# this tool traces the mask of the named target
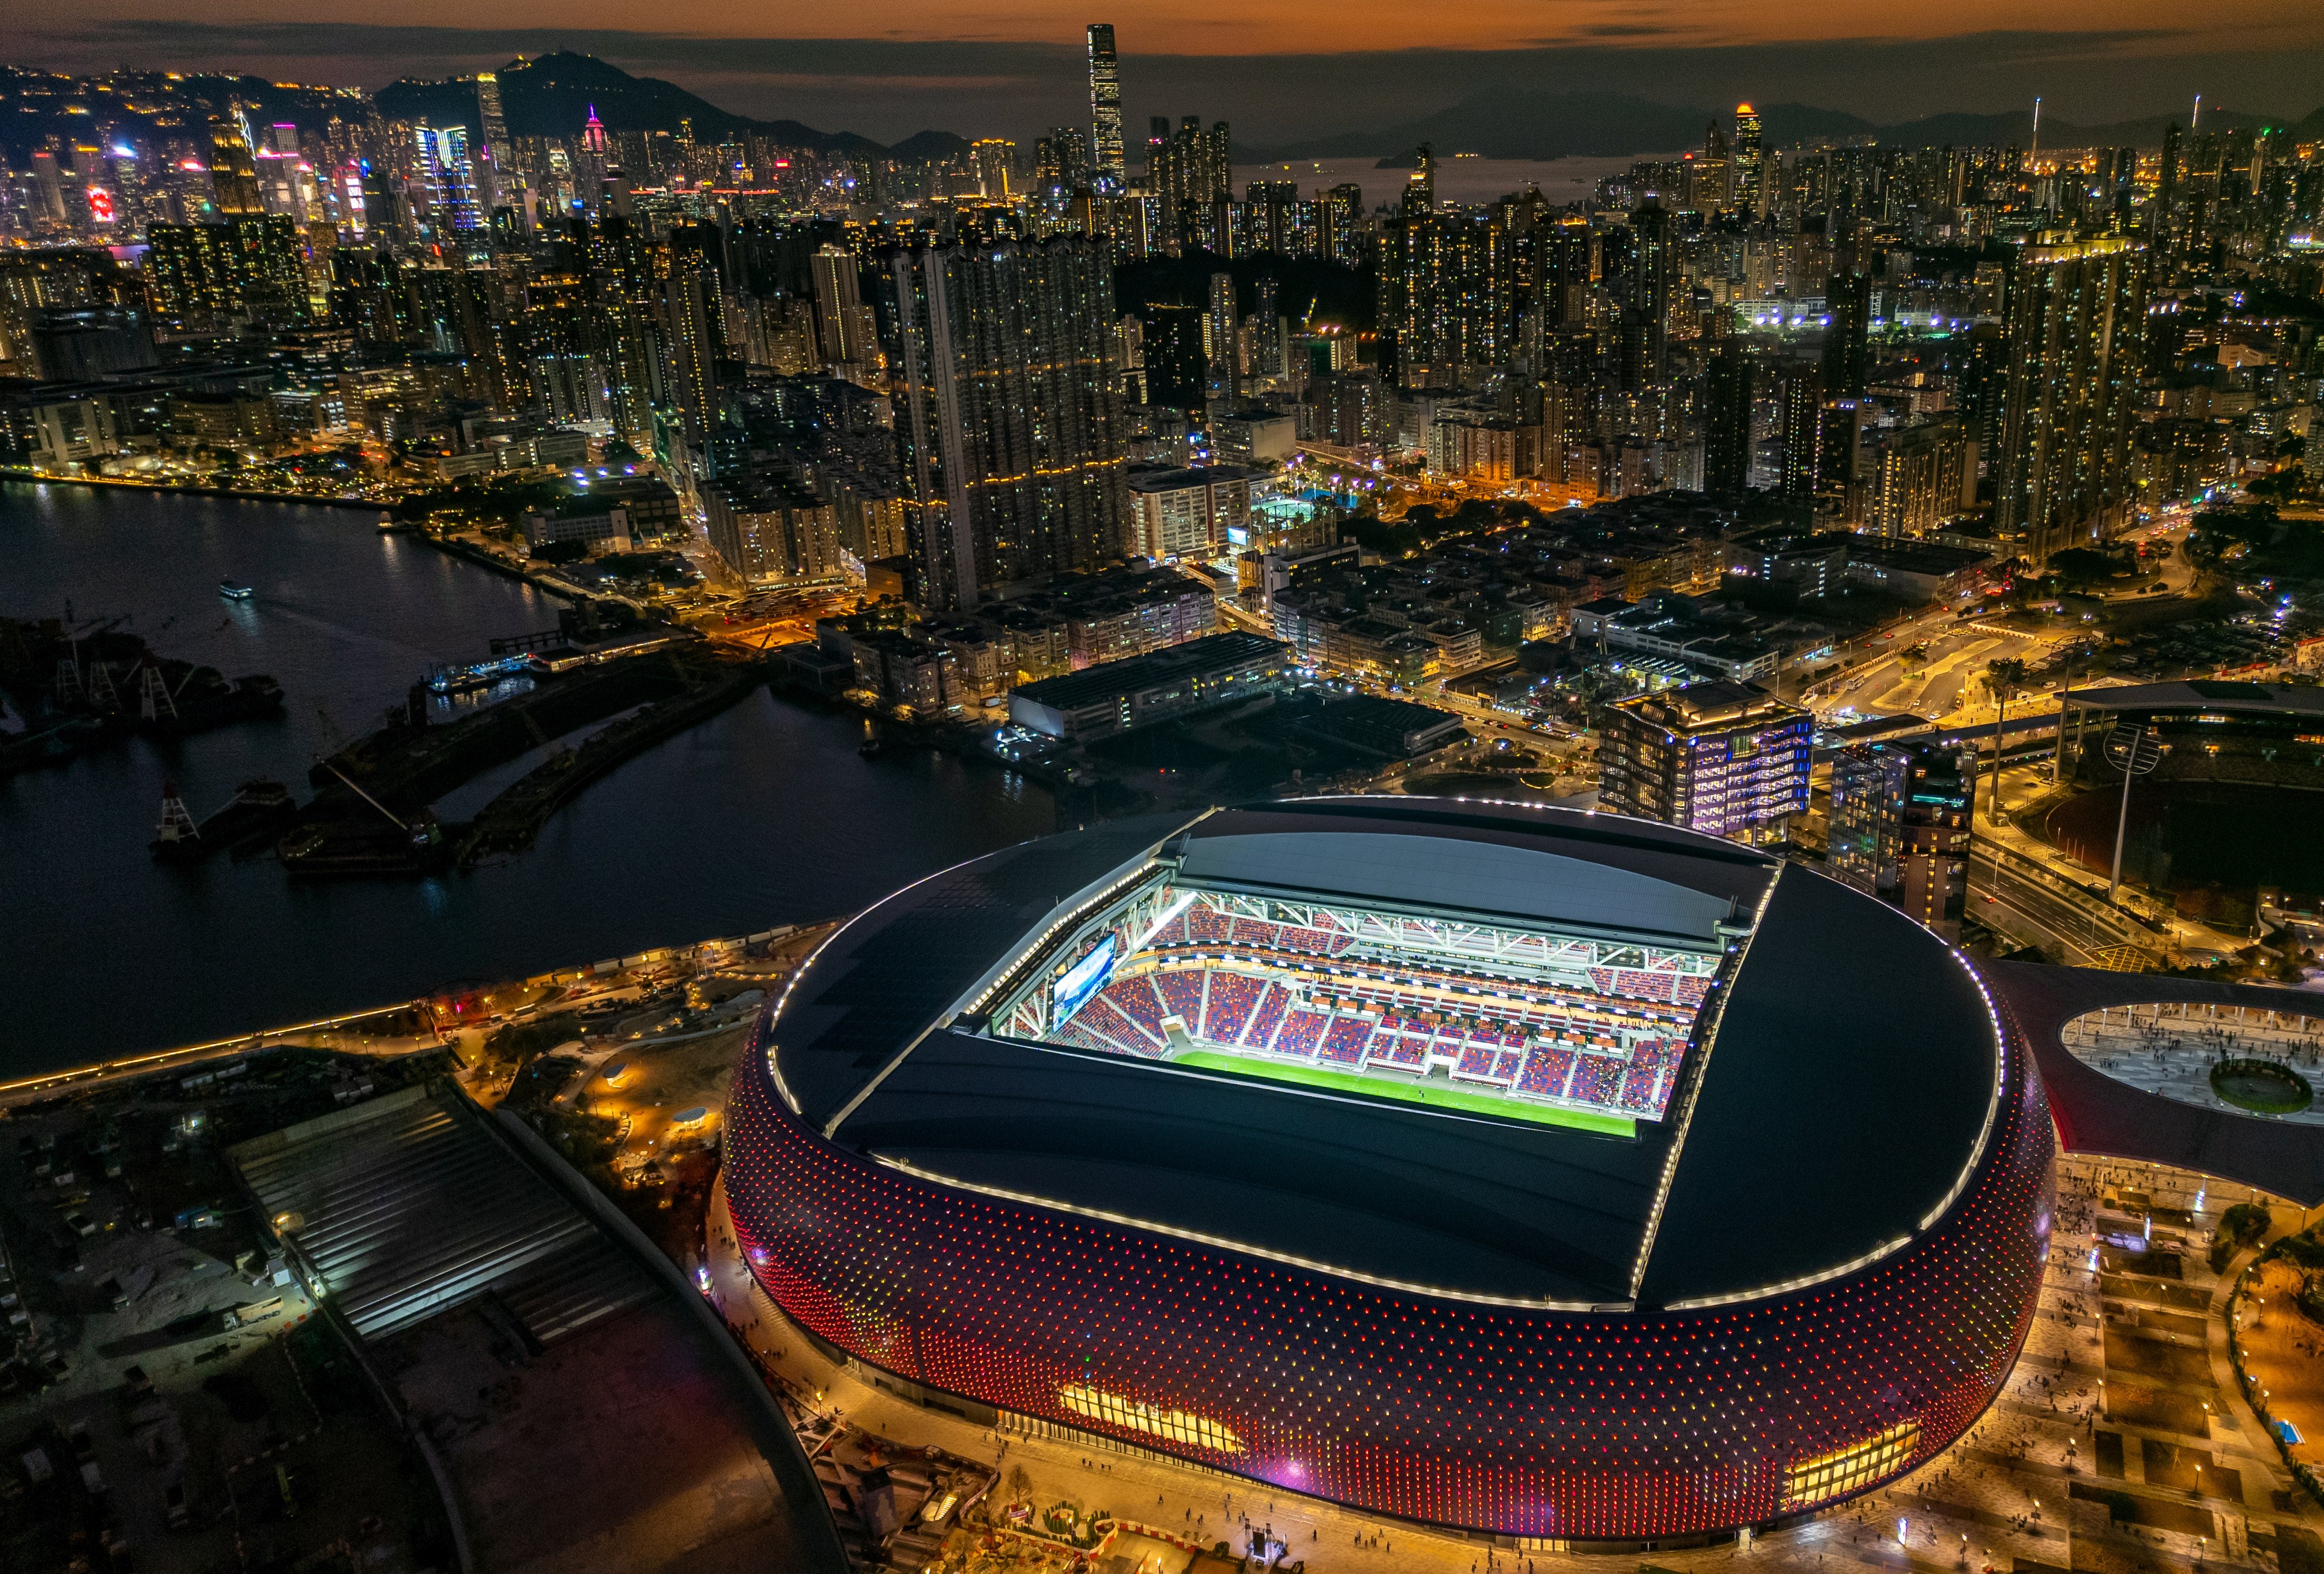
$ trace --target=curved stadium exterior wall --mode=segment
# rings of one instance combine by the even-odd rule
[[[1529,1537],[1618,1542],[1689,1535],[1767,1523],[1870,1489],[1928,1459],[1967,1429],[1998,1394],[2030,1326],[2047,1256],[2052,1128],[2039,1079],[2014,1031],[2005,1036],[2001,1108],[1969,1181],[1942,1217],[1871,1266],[1781,1295],[1691,1312],[1580,1312],[1405,1293],[1248,1253],[936,1183],[821,1138],[793,1116],[770,1082],[763,1017],[736,1073],[729,1112],[726,1185],[737,1234],[763,1288],[799,1324],[863,1361],[934,1389],[1139,1445],[1286,1488],[1410,1519]],[[1866,1121],[1911,1119],[1909,1109],[1863,1109]]]

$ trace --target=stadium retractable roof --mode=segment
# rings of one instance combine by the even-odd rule
[[[1746,1297],[1846,1269],[1908,1238],[1941,1213],[1982,1147],[1999,1085],[1996,1026],[1977,981],[1937,939],[1884,905],[1736,845],[1620,817],[1426,799],[1367,797],[1296,801],[1185,819],[1153,817],[1021,844],[908,887],[846,925],[797,978],[773,1017],[769,1054],[778,1088],[804,1121],[840,1146],[936,1181],[1259,1253],[1376,1283],[1490,1302],[1595,1306],[1667,1305]],[[1204,883],[1331,895],[1589,931],[1718,943],[1730,914],[1756,921],[1730,983],[1704,1010],[1710,1053],[1692,1053],[1671,1121],[1639,1125],[1635,1138],[1473,1117],[987,1036],[950,1014],[1038,936],[1167,855]]]

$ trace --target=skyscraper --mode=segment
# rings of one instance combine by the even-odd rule
[[[497,162],[507,156],[509,140],[496,75],[489,72],[479,74],[475,78],[481,140],[478,154]]]
[[[1036,244],[899,250],[886,258],[888,346],[903,466],[912,598],[928,611],[960,612],[1007,586],[1093,566],[1117,550],[1127,505],[1124,418],[1112,361],[1115,308],[1111,265],[1102,248],[1077,238]]]
[[[718,283],[715,271],[704,266],[676,266],[661,285],[659,329],[663,353],[663,383],[667,409],[656,409],[656,450],[665,466],[683,468],[690,456],[703,454],[719,420],[719,392],[715,366],[717,345],[715,319]]]
[[[476,199],[474,171],[469,154],[466,128],[459,126],[435,129],[423,122],[415,126],[416,165],[424,188],[431,228],[438,240],[468,235],[484,226]]]
[[[1352,267],[1360,265],[1363,251],[1363,211],[1360,187],[1351,182],[1317,192],[1318,231],[1317,252],[1327,260]]]
[[[1631,218],[1634,244],[1630,285],[1631,303],[1644,330],[1644,384],[1663,382],[1667,368],[1669,320],[1677,271],[1673,243],[1671,216],[1655,194],[1650,193]]]
[[[156,308],[166,316],[234,315],[281,325],[304,320],[311,312],[297,225],[286,216],[239,214],[205,224],[149,226],[145,269]]]
[[[2146,232],[2147,244],[2160,253],[2168,253],[2172,228],[2172,213],[2178,199],[2181,143],[2181,132],[2174,121],[2166,127],[2161,150],[2154,193],[2147,207]]]
[[[970,160],[983,197],[991,200],[1007,200],[1011,195],[1010,173],[1016,152],[1016,144],[1004,139],[988,138],[976,141],[970,148]]]
[[[253,153],[239,123],[232,116],[221,116],[211,119],[212,156],[210,169],[215,212],[228,216],[258,215],[264,211]]]
[[[1187,115],[1167,141],[1149,143],[1149,183],[1160,203],[1163,244],[1179,248],[1224,250],[1223,238],[1213,234],[1213,207],[1231,195],[1229,124],[1222,120],[1204,131],[1198,115]],[[1165,123],[1157,121],[1157,133]]]
[[[1705,487],[1711,495],[1728,499],[1739,498],[1748,488],[1751,462],[1754,368],[1747,352],[1738,344],[1723,344],[1709,359],[1704,382]]]
[[[1093,177],[1101,193],[1119,192],[1126,183],[1126,157],[1123,141],[1120,81],[1113,25],[1090,24],[1087,32],[1092,120],[1092,161]]]
[[[1831,276],[1827,285],[1826,297],[1829,321],[1824,333],[1821,364],[1825,397],[1852,399],[1863,396],[1868,374],[1868,330],[1870,316],[1870,281],[1863,273],[1850,272]]]
[[[1814,365],[1795,364],[1784,374],[1781,386],[1781,428],[1784,453],[1779,491],[1785,499],[1794,502],[1810,502],[1816,494],[1819,466],[1822,457],[1824,403],[1821,373]]]
[[[863,382],[872,370],[877,354],[872,314],[861,299],[859,264],[853,253],[842,246],[828,244],[818,250],[810,260],[816,318],[816,331],[824,360],[834,374],[852,382]]]
[[[1208,303],[1204,324],[1204,344],[1206,364],[1205,397],[1213,419],[1231,410],[1240,395],[1239,370],[1236,356],[1238,319],[1235,284],[1231,273],[1213,272],[1209,279]]]
[[[1766,182],[1760,116],[1749,103],[1739,104],[1736,109],[1732,179],[1735,204],[1748,216],[1756,216],[1762,211]]]
[[[2008,307],[2006,387],[1997,474],[1995,524],[1998,536],[2020,538],[2024,553],[2038,562],[2064,548],[2101,538],[2125,523],[2132,488],[2131,430],[2136,406],[2145,313],[2145,247],[2126,236],[2110,236],[2055,245],[2026,245],[2016,261]]]
[[[477,201],[488,218],[493,208],[503,206],[523,207],[521,203],[510,200],[521,191],[521,177],[511,161],[512,155],[495,73],[480,73],[475,79],[479,134],[470,151],[476,172]]]

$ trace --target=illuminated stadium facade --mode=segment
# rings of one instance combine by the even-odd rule
[[[927,1389],[1388,1514],[1524,1537],[1629,1543],[1773,1523],[1876,1487],[1941,1450],[1997,1395],[2029,1327],[2047,1251],[2052,1128],[2040,1082],[1980,980],[1940,941],[1880,903],[1752,851],[1639,821],[1422,799],[1312,800],[1111,825],[1011,848],[911,886],[842,927],[767,1010],[731,1093],[725,1184],[738,1237],[761,1283],[789,1317],[836,1350]]]

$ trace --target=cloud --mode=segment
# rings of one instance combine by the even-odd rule
[[[1691,42],[1661,26],[1656,11],[1632,9],[1563,38],[1517,41],[1517,47],[1235,55],[1123,54],[1125,117],[1134,142],[1150,115],[1230,119],[1240,143],[1262,147],[1406,124],[1492,89],[1624,93],[1673,105],[1789,100],[1853,112],[1885,124],[1949,110],[1993,111],[2027,106],[2037,92],[2059,118],[2098,124],[2178,108],[2201,89],[2210,105],[2303,115],[2324,96],[2324,43],[2290,37],[2264,51],[2220,49],[2210,32],[2143,28],[1969,33],[1939,39],[1852,38],[1772,43],[1722,41],[1690,23]],[[595,53],[632,72],[667,78],[735,112],[895,140],[926,127],[1024,138],[1088,116],[1079,41],[733,38],[592,28],[460,27],[313,22],[83,21],[32,10],[30,0],[0,0],[0,24],[14,63],[63,69],[101,69],[122,64],[256,71],[277,78],[381,86],[398,76],[442,76],[501,66],[516,56],[567,48]]]

